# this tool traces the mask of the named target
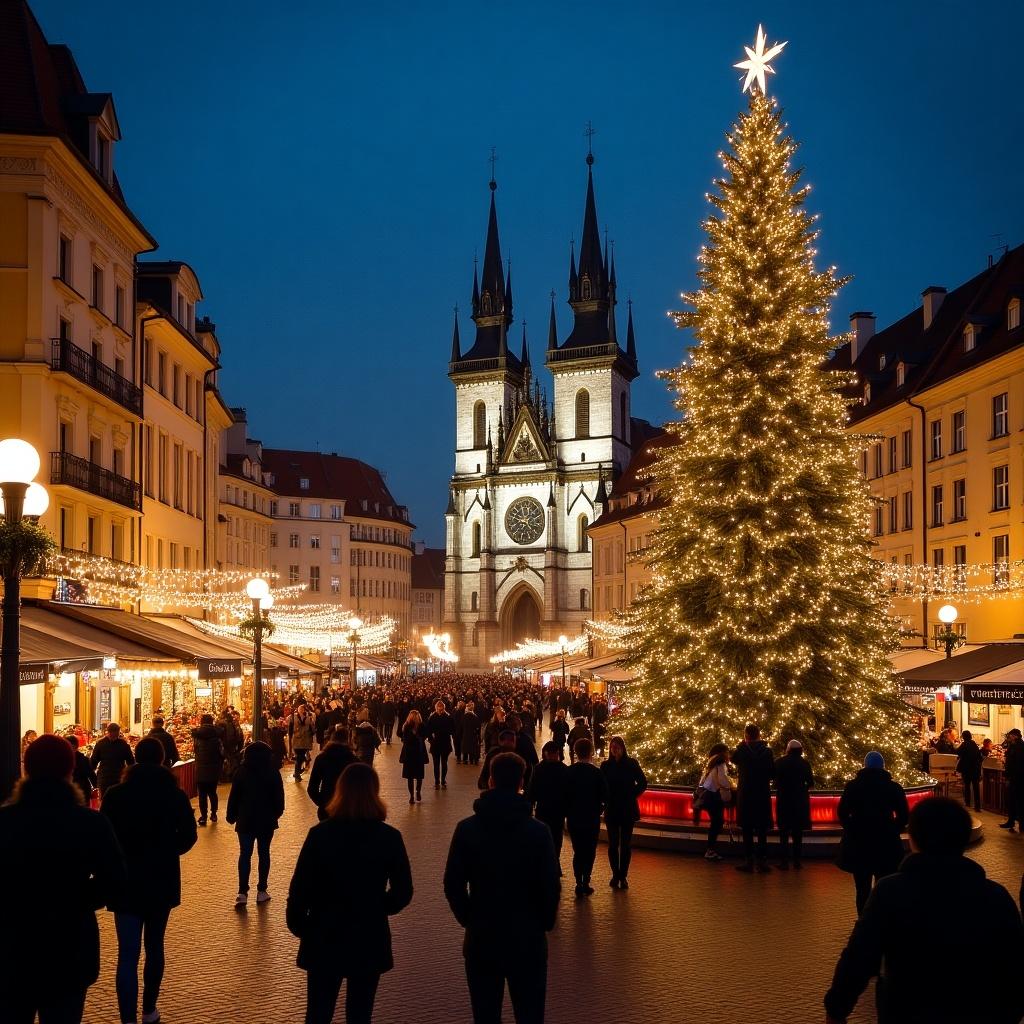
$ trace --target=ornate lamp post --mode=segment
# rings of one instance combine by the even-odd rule
[[[958,611],[956,607],[950,604],[941,606],[937,614],[940,620],[945,626],[944,631],[938,634],[936,639],[945,645],[946,659],[951,658],[953,650],[963,642],[963,637],[953,629],[953,624],[958,617]],[[949,725],[952,720],[952,703],[948,695],[944,703],[944,725]]]
[[[256,577],[250,580],[246,586],[246,593],[252,602],[252,614],[254,649],[254,672],[252,713],[253,717],[252,728],[252,740],[258,741],[263,739],[262,662],[263,610],[268,610],[274,605],[268,582],[264,579]]]
[[[24,517],[37,517],[45,513],[49,500],[48,492],[40,484],[32,482],[40,467],[39,456],[33,446],[19,438],[0,440],[0,488],[5,530],[2,571],[4,589],[0,653],[0,799],[8,795],[21,775],[21,702],[19,673],[20,667],[20,580],[23,573],[34,568],[42,553],[39,549],[31,550],[29,537],[18,529]]]
[[[558,641],[560,647],[561,657],[561,666],[562,688],[563,692],[567,688],[566,683],[566,666],[565,657],[568,640],[567,636],[563,634],[559,636]]]
[[[348,637],[348,641],[352,648],[351,663],[351,683],[354,691],[357,684],[357,653],[360,640],[358,630],[363,626],[363,622],[358,616],[352,615],[347,622],[351,632]]]

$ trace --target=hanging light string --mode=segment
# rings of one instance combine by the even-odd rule
[[[275,629],[273,639],[275,645],[300,650],[317,651],[325,654],[342,651],[351,648],[352,629],[322,629],[298,627],[279,616],[276,606],[272,614]],[[361,626],[358,631],[358,652],[373,654],[389,650],[392,646],[391,637],[397,625],[396,619],[383,616],[379,621]],[[216,624],[205,620],[186,617],[186,621],[203,632],[215,637],[242,639],[239,625]]]
[[[490,658],[490,664],[497,665],[519,663],[545,656],[552,656],[559,655],[564,648],[556,641],[551,641],[536,639],[527,639],[517,643],[516,647],[499,653]],[[569,639],[564,647],[565,655],[577,654],[588,650],[589,638],[585,633],[579,636]]]

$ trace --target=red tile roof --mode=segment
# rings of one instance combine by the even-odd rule
[[[326,453],[264,448],[262,455],[263,472],[272,474],[271,489],[279,495],[288,497],[333,499],[346,501],[346,517],[362,517],[400,522],[410,526],[407,507],[398,504],[391,494],[379,470],[357,459]],[[308,488],[300,488],[301,479],[308,480]]]
[[[423,553],[414,553],[412,557],[411,576],[411,585],[413,589],[443,590],[444,586],[445,560],[446,552],[441,548],[424,548]]]

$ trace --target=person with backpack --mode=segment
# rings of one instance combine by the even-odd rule
[[[422,800],[422,787],[425,771],[425,765],[429,759],[425,742],[422,735],[422,717],[419,711],[414,709],[409,711],[401,732],[402,748],[399,759],[402,766],[402,777],[407,781],[410,805]]]
[[[728,773],[731,752],[725,743],[717,743],[710,748],[706,765],[693,795],[694,823],[698,822],[702,811],[709,816],[709,827],[707,847],[704,855],[706,860],[716,862],[723,859],[717,849],[717,841],[723,829],[726,805],[731,803],[735,788]]]
[[[206,826],[208,808],[210,813],[210,820],[216,823],[219,804],[218,787],[225,760],[221,731],[215,726],[212,714],[206,713],[201,716],[199,727],[192,730],[195,764],[195,774],[200,815],[197,824],[201,827]]]
[[[227,822],[235,825],[239,846],[238,871],[239,887],[234,906],[242,909],[248,902],[249,882],[254,844],[258,851],[258,874],[256,903],[261,904],[271,900],[268,888],[271,843],[280,818],[284,811],[284,792],[281,774],[273,768],[271,747],[262,741],[254,741],[244,748],[241,764],[232,782],[227,805]]]
[[[141,739],[135,750],[136,764],[126,770],[123,782],[109,788],[100,811],[109,819],[126,858],[128,883],[124,895],[108,904],[114,914],[118,951],[115,985],[120,1019],[124,1024],[137,1020],[138,1002],[138,967],[144,942],[146,955],[143,977],[142,1024],[156,1024],[160,1019],[157,1003],[165,967],[164,938],[171,910],[181,904],[180,858],[194,846],[198,836],[192,805],[165,764],[166,748],[157,737]]]

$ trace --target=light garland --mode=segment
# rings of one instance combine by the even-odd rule
[[[421,641],[427,648],[432,658],[449,663],[459,662],[459,655],[450,649],[451,638],[449,633],[437,634],[429,633],[422,636]]]
[[[589,620],[584,623],[584,629],[589,636],[612,647],[620,647],[625,646],[626,641],[633,628],[626,620]]]
[[[559,642],[536,639],[528,639],[517,643],[515,648],[498,653],[490,658],[490,663],[494,665],[523,662],[546,656],[552,656],[560,654],[563,650]],[[587,650],[589,645],[589,638],[585,633],[579,636],[569,639],[564,648],[565,655],[577,654]]]
[[[317,629],[297,625],[289,621],[288,616],[280,616],[276,607],[271,615],[275,628],[273,644],[293,649],[318,651],[325,654],[347,650],[350,646],[351,629]],[[383,617],[378,622],[362,625],[358,631],[358,652],[379,653],[390,649],[392,636],[397,624],[391,617]],[[184,617],[186,621],[203,632],[216,637],[242,639],[239,626],[213,623],[206,620]]]

